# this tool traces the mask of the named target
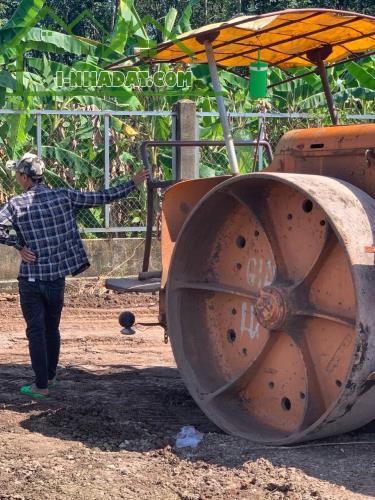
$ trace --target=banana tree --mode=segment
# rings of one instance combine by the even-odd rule
[[[38,24],[45,8],[43,0],[22,0],[9,22],[0,29],[0,103],[2,107],[23,110],[21,114],[4,117],[0,122],[0,159],[5,160],[35,146],[35,117],[29,115],[28,109],[75,109],[95,111],[99,109],[132,110],[158,109],[170,111],[178,90],[179,97],[195,95],[198,111],[216,111],[214,97],[210,95],[211,82],[207,66],[197,64],[193,66],[191,88],[184,90],[174,87],[151,87],[144,92],[124,87],[119,95],[114,86],[108,86],[102,96],[99,91],[94,95],[76,91],[70,95],[64,94],[58,84],[58,75],[65,77],[77,71],[91,71],[98,72],[124,55],[131,55],[136,48],[152,47],[154,32],[143,25],[132,0],[120,0],[113,31],[103,43],[69,33],[39,29]],[[43,117],[43,152],[49,168],[48,177],[52,185],[67,185],[80,189],[84,187],[99,188],[103,185],[102,169],[104,153],[102,121],[92,116],[65,116],[51,115]],[[273,86],[267,99],[261,102],[251,100],[248,95],[248,81],[245,73],[236,75],[221,68],[219,76],[226,106],[232,111],[243,112],[266,110],[289,112],[297,111],[314,112],[315,124],[324,123],[326,112],[318,75],[310,74],[301,79],[278,84],[288,76],[278,68],[269,70],[269,83]],[[110,156],[113,176],[125,176],[139,165],[138,142],[147,139],[169,139],[171,125],[169,117],[156,117],[133,120],[117,117],[110,120]],[[375,60],[373,56],[359,64],[354,62],[329,70],[330,85],[335,89],[335,100],[341,112],[373,112],[375,86],[373,74]],[[176,9],[171,8],[163,21],[154,22],[152,27],[160,32],[164,41],[172,39],[181,32],[189,30],[192,11],[197,1],[192,0],[179,16]],[[222,147],[211,151],[202,151],[201,175],[216,175],[224,172],[227,167],[226,156]],[[252,139],[257,135],[257,120],[232,120],[235,139]],[[162,177],[168,179],[171,175],[171,150],[154,151],[152,160]],[[222,138],[221,128],[216,118],[204,117],[200,123],[200,137],[206,139]],[[18,52],[15,47],[21,47],[23,52],[22,88],[29,91],[30,96],[22,98],[13,95],[19,80],[15,75]],[[0,192],[12,194],[14,187],[8,173],[0,168]],[[242,173],[249,169],[248,151],[239,152],[239,168]],[[158,63],[150,71],[179,71],[182,67]],[[268,126],[271,142],[275,142],[282,128],[279,123]],[[141,219],[141,210],[131,215],[134,220]],[[94,213],[98,225],[102,223],[101,214]],[[140,66],[130,70],[141,71],[148,68]],[[142,194],[137,205],[143,204]],[[47,88],[53,92],[43,92]]]

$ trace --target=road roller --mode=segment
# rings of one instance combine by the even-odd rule
[[[312,64],[321,75],[333,126],[289,131],[280,139],[270,163],[263,171],[238,175],[234,147],[225,113],[221,112],[223,129],[231,175],[177,182],[165,191],[162,204],[161,237],[161,272],[150,275],[147,268],[147,251],[140,279],[107,280],[107,287],[123,291],[159,291],[159,321],[170,340],[178,369],[192,397],[208,417],[225,432],[266,444],[285,445],[320,438],[353,430],[373,420],[375,415],[375,242],[375,124],[339,125],[324,71],[326,65],[375,47],[375,39],[368,34],[375,31],[375,18],[353,13],[339,13],[325,9],[301,9],[261,16],[242,17],[181,35],[177,41],[160,44],[154,60],[185,61],[193,56],[180,48],[182,42],[195,51],[195,61],[208,62],[214,88],[217,74],[215,60],[222,65],[240,65],[241,54],[247,61],[261,50],[263,61],[283,67]],[[222,109],[222,96],[218,94],[218,109]],[[230,35],[229,43],[224,43],[226,33]],[[155,189],[162,186],[153,180]]]

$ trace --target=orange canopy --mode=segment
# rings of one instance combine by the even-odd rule
[[[246,66],[257,60],[260,49],[260,59],[270,65],[282,68],[315,66],[306,56],[307,51],[327,45],[333,48],[325,63],[335,62],[357,53],[364,53],[375,48],[375,17],[367,16],[359,13],[338,11],[326,9],[291,9],[257,16],[241,16],[222,23],[207,25],[178,36],[174,41],[161,43],[147,61],[160,62],[208,63],[203,41],[207,40],[211,42],[216,63],[220,66]],[[113,66],[121,67],[119,63]]]

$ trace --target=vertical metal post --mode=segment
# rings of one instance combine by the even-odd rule
[[[38,113],[36,116],[36,136],[37,154],[40,159],[42,156],[42,141],[41,134],[42,118],[41,114]]]
[[[109,121],[110,117],[107,113],[104,117],[104,185],[105,189],[108,189],[110,185],[110,169],[109,134]],[[105,228],[109,228],[110,224],[110,205],[105,205]]]
[[[263,141],[264,139],[264,122],[265,118],[263,117],[259,117],[258,122],[258,135],[259,141]],[[264,151],[263,146],[258,146],[258,171],[264,170],[263,169],[263,155]]]
[[[200,175],[200,165],[201,153],[201,149],[200,147],[196,147],[195,149],[195,153],[196,157],[195,160],[197,167],[197,176],[199,179]],[[196,119],[195,132],[196,130],[195,136],[195,140],[199,140],[200,138],[200,123],[199,118],[196,114]]]
[[[176,181],[177,175],[177,162],[176,147],[172,147],[172,179]],[[175,114],[173,114],[171,118],[172,118],[171,140],[176,140],[177,136],[176,135],[176,124],[177,118]]]
[[[306,53],[307,58],[314,64],[317,66],[317,69],[321,79],[323,88],[327,102],[329,111],[333,125],[338,125],[338,119],[337,112],[335,107],[331,90],[329,84],[326,70],[324,62],[329,56],[332,52],[332,45],[326,44],[317,48],[309,50]]]
[[[330,115],[333,125],[338,125],[338,118],[336,109],[334,103],[332,94],[329,85],[326,69],[323,60],[319,59],[317,64],[319,75],[320,75],[323,87],[327,102]]]
[[[204,42],[213,88],[216,95],[216,100],[226,145],[227,152],[232,173],[237,174],[239,173],[238,163],[228,121],[228,117],[225,108],[224,100],[222,95],[218,95],[222,92],[218,75],[216,63],[215,61],[211,42],[205,40]]]

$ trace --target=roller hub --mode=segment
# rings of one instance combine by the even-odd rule
[[[314,439],[351,430],[372,420],[375,410],[375,385],[371,377],[375,370],[375,317],[372,309],[375,300],[374,257],[363,250],[374,241],[372,223],[375,219],[375,201],[350,183],[316,175],[260,173],[236,177],[222,183],[207,194],[191,213],[178,237],[169,270],[166,304],[168,330],[177,365],[185,383],[196,402],[217,425],[226,431],[249,439],[266,443],[285,444]]]
[[[257,320],[261,326],[267,329],[277,329],[282,327],[287,318],[289,310],[287,303],[285,291],[284,293],[282,289],[275,287],[268,286],[260,290],[258,299],[255,304],[255,315]]]

